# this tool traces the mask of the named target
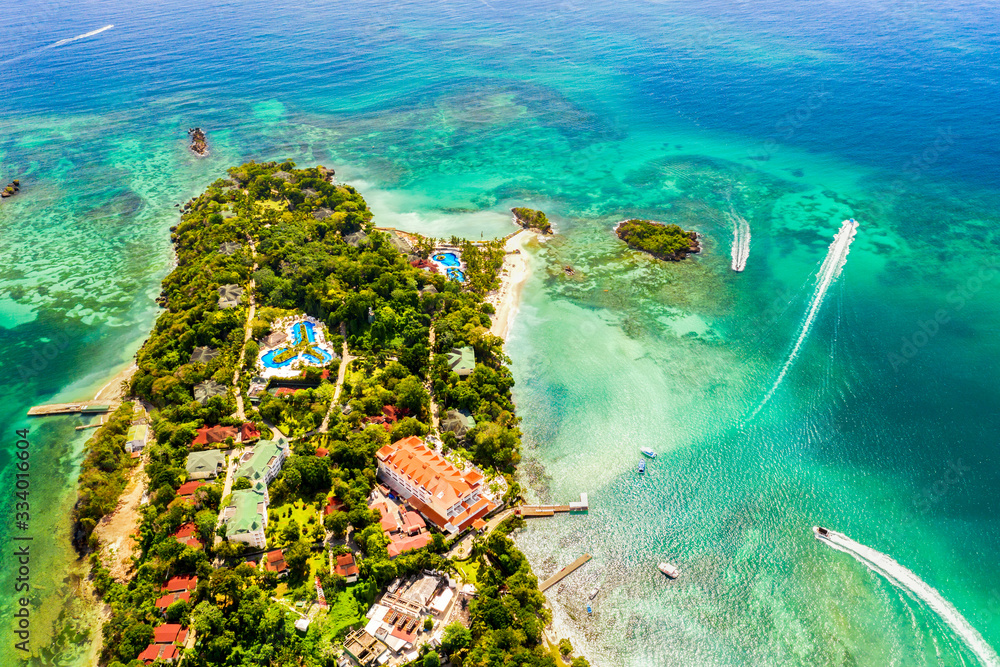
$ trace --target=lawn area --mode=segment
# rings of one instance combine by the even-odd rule
[[[456,568],[464,582],[467,583],[476,584],[478,572],[480,565],[478,560],[470,559],[463,561],[455,561]]]
[[[360,603],[351,592],[351,586],[348,589],[339,593],[336,600],[329,600],[330,605],[327,614],[326,633],[331,637],[336,637],[345,629],[356,624],[361,624],[366,621],[365,612]]]
[[[290,542],[286,541],[283,535],[285,529],[293,519],[297,522],[301,535],[312,541],[312,531],[321,520],[319,514],[313,505],[307,504],[300,500],[283,504],[269,509],[269,519],[267,527],[268,548],[276,548],[288,546]],[[308,523],[311,516],[314,520],[312,524]]]

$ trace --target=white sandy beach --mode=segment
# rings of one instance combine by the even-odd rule
[[[491,333],[502,338],[506,337],[517,311],[523,286],[529,274],[528,264],[524,246],[538,234],[528,230],[521,230],[509,239],[505,245],[506,255],[501,272],[500,286],[498,290],[489,294],[485,300],[494,306],[496,312],[492,319]]]

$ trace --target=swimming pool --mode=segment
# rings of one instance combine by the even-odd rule
[[[321,344],[316,343],[315,323],[310,321],[300,321],[285,328],[291,335],[291,343],[283,347],[267,351],[261,357],[261,362],[265,368],[274,370],[288,368],[298,362],[303,362],[308,365],[319,366],[327,365],[335,355]],[[312,343],[309,347],[295,355],[280,362],[276,362],[275,358],[287,354],[294,347],[302,344],[304,342]]]
[[[431,257],[433,261],[438,264],[444,269],[446,276],[459,282],[464,282],[465,279],[464,272],[460,270],[461,264],[460,258],[456,253],[448,251],[436,253]]]

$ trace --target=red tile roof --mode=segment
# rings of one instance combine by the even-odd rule
[[[179,575],[172,578],[165,583],[161,590],[166,592],[185,591],[183,590],[193,591],[197,585],[197,575]]]
[[[202,486],[204,486],[206,483],[200,480],[193,480],[183,484],[177,489],[177,497],[185,497],[194,495],[195,490]]]
[[[354,558],[353,554],[343,554],[336,557],[335,573],[339,575],[345,577],[357,575],[359,571]]]
[[[280,548],[279,549],[267,552],[264,563],[266,570],[277,573],[283,572],[287,569],[287,565],[285,562],[283,552]]]
[[[174,643],[182,645],[186,639],[188,631],[178,624],[164,624],[154,628],[154,644],[167,644]]]
[[[403,530],[409,534],[413,534],[427,527],[423,518],[417,512],[411,511],[407,511],[403,516]]]
[[[450,508],[469,497],[482,481],[482,475],[474,471],[465,472],[461,471],[448,461],[427,447],[419,437],[412,436],[380,448],[377,453],[378,460],[386,467],[392,469],[399,475],[407,478],[416,486],[424,488],[431,497],[430,503],[421,503],[425,507],[429,505],[430,513],[424,512],[422,507],[417,507],[429,519],[443,529],[445,524],[443,520]]]
[[[214,426],[210,427],[206,426],[197,430],[198,435],[192,443],[192,446],[223,443],[227,437],[231,437],[235,440],[239,432],[236,427],[220,426]]]
[[[336,498],[331,498],[328,504],[324,509],[324,515],[328,515],[336,511],[343,511],[345,507],[345,503],[340,500]]]
[[[240,431],[242,442],[247,442],[247,441],[260,438],[260,432],[254,423],[243,423],[240,427]]]
[[[175,602],[180,601],[190,602],[191,595],[189,591],[182,591],[180,592],[174,592],[168,593],[159,598],[156,603],[156,606],[161,609],[165,609]]]
[[[194,523],[188,522],[179,527],[173,536],[179,542],[193,548],[199,549],[203,547],[202,542],[197,538],[198,530]]]
[[[397,540],[393,540],[388,546],[388,554],[391,559],[405,552],[423,547],[432,542],[432,538],[430,534],[425,532],[412,537],[408,537]]]
[[[329,450],[325,448],[320,447],[319,449],[318,447],[315,453],[315,456],[320,457],[324,457],[328,456],[329,452]]]
[[[384,532],[391,533],[398,531],[400,528],[396,515],[385,502],[379,502],[374,504],[371,508],[379,511],[381,516],[381,526]]]
[[[146,664],[150,664],[159,659],[160,660],[171,662],[179,655],[179,651],[178,647],[172,644],[158,644],[152,643],[143,652],[139,654],[138,659]]]

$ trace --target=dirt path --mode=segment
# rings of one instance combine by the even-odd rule
[[[249,284],[249,306],[245,328],[245,334],[243,343],[240,354],[239,361],[234,375],[233,386],[236,398],[237,409],[234,417],[242,420],[246,419],[242,393],[239,385],[245,352],[246,346],[251,337],[252,332],[251,325],[255,315],[255,300],[254,296],[255,284],[255,280],[251,277]],[[252,238],[248,236],[247,238],[251,251],[251,257],[255,260],[252,269],[252,273],[258,269],[258,265],[256,261],[256,254],[255,245]]]
[[[340,326],[341,335],[343,339],[341,361],[336,382],[335,393],[333,397],[319,429],[320,434],[328,431],[329,421],[333,411],[338,404],[344,380],[346,376],[346,370],[349,363],[357,357],[350,356],[346,340],[346,326],[342,322]]]

